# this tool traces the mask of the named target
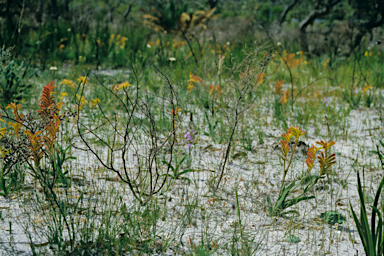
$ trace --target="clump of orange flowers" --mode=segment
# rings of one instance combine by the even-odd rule
[[[14,118],[8,118],[15,120],[8,123],[13,129],[16,139],[20,138],[20,133],[23,129],[25,134],[29,140],[28,148],[30,149],[29,154],[35,165],[35,168],[39,168],[39,164],[45,153],[51,156],[55,155],[54,145],[60,126],[62,116],[59,116],[59,111],[62,105],[62,102],[55,103],[53,94],[56,92],[52,91],[55,87],[52,82],[44,86],[42,95],[39,101],[39,110],[37,110],[40,120],[37,127],[31,127],[23,124],[25,123],[25,116],[19,112],[21,108],[21,104],[10,103],[6,108],[11,108],[13,111]],[[0,131],[0,135],[3,137],[7,129],[3,127]],[[5,120],[0,119],[1,121]]]

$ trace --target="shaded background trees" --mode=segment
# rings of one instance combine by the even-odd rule
[[[244,0],[202,0],[190,1],[160,0],[118,0],[96,1],[84,0],[80,1],[64,0],[2,0],[0,4],[0,42],[8,47],[14,46],[13,54],[20,57],[33,56],[42,64],[48,59],[59,58],[63,60],[73,60],[76,64],[82,55],[87,54],[88,62],[99,63],[111,53],[109,49],[103,48],[102,44],[109,40],[111,34],[127,35],[137,29],[137,33],[145,34],[146,39],[157,33],[172,33],[188,38],[202,39],[201,28],[211,30],[206,36],[217,35],[214,30],[222,24],[229,23],[235,18],[242,18],[242,22],[238,24],[238,30],[251,34],[259,34],[269,30],[288,44],[292,42],[289,36],[299,39],[299,44],[294,47],[311,55],[321,55],[326,47],[328,53],[349,55],[353,49],[362,45],[365,37],[370,43],[381,40],[380,31],[384,22],[384,2],[380,0],[315,0],[272,0],[268,1]],[[135,47],[130,43],[133,51],[138,51],[140,47]],[[199,34],[193,28],[200,24]],[[86,39],[88,43],[88,50],[84,51]],[[379,31],[375,37],[373,33],[375,29]]]

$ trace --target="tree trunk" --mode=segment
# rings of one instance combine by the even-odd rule
[[[279,22],[281,26],[283,22],[284,22],[289,11],[291,11],[295,5],[300,1],[298,0],[294,0],[287,6],[286,7],[280,17],[280,18]]]
[[[315,7],[315,9],[311,11],[307,17],[300,23],[300,43],[303,51],[306,52],[309,50],[307,37],[306,32],[307,26],[312,25],[315,20],[328,14],[329,14],[332,8],[342,0],[328,0],[323,8],[319,9],[320,1],[319,1]]]
[[[57,20],[59,14],[57,0],[51,0],[51,11],[53,19],[53,20]]]

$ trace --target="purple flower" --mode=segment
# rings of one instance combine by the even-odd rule
[[[328,102],[327,104],[328,100],[325,96],[323,99],[324,100],[323,103],[324,104],[325,102],[326,106],[328,106]]]
[[[192,129],[187,129],[185,134],[184,135],[184,144],[188,145],[187,146],[187,148],[189,151],[194,143],[194,132],[196,132]]]

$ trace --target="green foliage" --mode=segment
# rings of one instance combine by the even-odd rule
[[[178,25],[179,19],[182,13],[188,12],[188,4],[182,1],[171,0],[164,2],[156,1],[155,4],[148,13],[153,17],[156,17],[157,19],[155,24],[159,30],[164,30],[168,32],[174,31],[178,31]]]
[[[12,192],[20,188],[24,182],[25,178],[25,167],[20,165],[19,163],[13,165],[9,163],[4,163],[4,161],[1,162],[3,162],[3,166],[1,167],[0,174],[0,191],[1,189],[0,195],[8,199]]]
[[[168,173],[169,174],[163,174],[159,176],[167,176],[175,180],[177,179],[189,181],[190,182],[191,180],[187,177],[182,177],[182,175],[192,172],[196,172],[199,170],[190,169],[190,168],[180,171],[181,166],[188,156],[186,155],[179,161],[178,161],[176,156],[175,161],[176,162],[175,166],[171,165],[170,168],[172,172],[172,174]],[[166,165],[168,165],[168,162],[164,160],[161,162]]]
[[[284,129],[287,129],[288,127],[287,123],[284,117],[286,114],[286,112],[284,106],[279,100],[280,99],[276,98],[273,104],[274,116],[277,123],[278,123],[282,122],[284,126]]]
[[[4,176],[5,169],[7,169],[7,165],[3,165],[0,171],[0,188],[2,192],[0,192],[0,195],[4,197],[8,198],[9,195],[11,191],[11,189],[14,184],[14,180],[9,179],[9,178]]]
[[[126,249],[130,250],[137,249],[142,252],[149,253],[154,252],[154,243],[157,237],[158,230],[157,225],[161,217],[159,205],[154,201],[152,201],[143,207],[136,207],[129,209],[128,208],[125,203],[120,207],[120,211],[122,212],[123,218],[125,224],[121,227],[124,234],[121,245],[129,248]],[[160,252],[164,249],[160,247],[156,250]]]
[[[343,90],[342,95],[343,99],[349,104],[350,109],[354,109],[358,107],[359,106],[362,99],[362,94],[360,91],[357,93],[353,92],[355,91],[355,87],[351,87],[351,88],[347,90]]]
[[[72,147],[69,146],[64,150],[59,143],[57,146],[58,150],[54,153],[56,153],[56,157],[54,159],[53,169],[55,173],[57,174],[53,176],[58,176],[57,182],[62,184],[66,187],[70,187],[71,186],[70,181],[66,175],[67,173],[68,175],[68,170],[64,171],[63,166],[65,162],[71,159],[76,159],[76,157],[67,157],[66,155],[67,151]]]
[[[379,256],[383,254],[384,250],[383,222],[383,218],[382,214],[383,210],[380,212],[378,205],[380,196],[384,183],[384,177],[381,181],[377,190],[374,202],[372,206],[371,222],[371,226],[369,225],[367,212],[364,198],[364,194],[361,182],[359,172],[357,176],[359,199],[360,199],[360,221],[354,211],[352,205],[350,207],[354,220],[358,230],[359,235],[364,247],[367,256]],[[376,214],[378,218],[378,222],[376,226]]]
[[[204,114],[206,122],[208,126],[208,132],[204,131],[203,130],[203,134],[210,137],[215,143],[218,142],[219,138],[218,139],[217,131],[216,131],[218,126],[219,120],[217,120],[213,121],[212,119],[216,116],[212,115],[213,118],[211,119],[209,116],[207,111],[205,111]]]
[[[339,224],[343,224],[346,220],[345,218],[342,214],[337,211],[328,211],[320,214],[320,218],[325,222],[331,225],[335,225],[337,223]]]
[[[258,20],[259,21],[266,24],[269,24],[274,21],[278,19],[279,19],[280,16],[284,9],[282,6],[277,5],[270,3],[266,3],[259,6],[258,7],[257,12],[257,16],[256,16]]]
[[[0,51],[0,100],[2,105],[5,106],[12,102],[18,103],[26,95],[27,90],[32,86],[26,82],[26,74],[27,76],[29,66],[25,65],[24,61],[20,63],[12,57],[10,52],[10,48],[7,48],[3,45]]]
[[[298,196],[293,198],[288,199],[289,196],[292,196],[293,192],[297,189],[297,186],[295,186],[295,182],[292,183],[288,186],[286,188],[284,184],[281,191],[279,195],[275,204],[273,204],[270,198],[271,197],[267,197],[268,207],[268,214],[270,217],[275,216],[281,216],[289,214],[298,215],[299,217],[300,213],[294,210],[286,211],[288,208],[300,202],[306,200],[313,199],[316,197],[314,196],[306,196],[306,195],[313,186],[313,185],[317,183],[318,178],[304,188],[303,192]]]
[[[291,243],[297,243],[301,242],[301,239],[295,235],[291,235],[286,238],[286,242]]]

